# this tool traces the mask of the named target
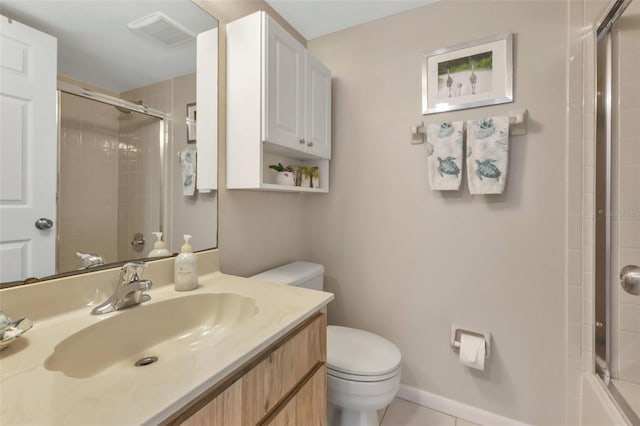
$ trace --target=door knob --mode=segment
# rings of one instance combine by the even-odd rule
[[[620,281],[621,285],[626,292],[633,295],[640,295],[640,267],[635,265],[627,265],[621,270],[620,275]]]
[[[39,218],[35,223],[35,227],[40,230],[44,230],[49,229],[53,227],[53,221],[49,219],[45,218]]]
[[[310,140],[307,144],[308,147],[313,147],[313,142],[311,141]]]

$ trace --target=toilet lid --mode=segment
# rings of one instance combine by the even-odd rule
[[[401,360],[401,353],[395,345],[386,339],[373,333],[347,327],[333,326],[327,326],[327,360],[328,368],[332,370],[346,373],[367,376],[377,376],[389,373],[397,369]]]

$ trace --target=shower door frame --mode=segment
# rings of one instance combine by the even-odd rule
[[[612,282],[612,250],[611,241],[612,231],[611,216],[616,213],[612,210],[612,156],[613,136],[612,113],[612,48],[611,29],[633,0],[614,0],[599,21],[595,33],[596,99],[596,121],[595,172],[596,176],[595,189],[595,242],[594,277],[595,281],[594,298],[595,317],[594,326],[594,365],[596,374],[600,377],[620,409],[633,425],[640,425],[640,413],[636,413],[628,404],[611,379],[611,360],[612,291],[616,283]]]
[[[169,139],[169,115],[165,112],[102,93],[62,81],[57,81],[57,95],[56,116],[58,152],[57,159],[56,193],[60,194],[60,150],[61,136],[60,132],[61,128],[61,103],[62,93],[66,93],[119,108],[123,108],[128,110],[159,119],[160,123],[159,139],[160,171],[159,188],[160,194],[159,203],[160,207],[159,218],[159,231],[164,233],[167,227],[165,221],[168,216],[167,206],[164,204],[168,194],[165,194],[167,177],[166,173],[168,169],[166,155],[167,147]],[[79,271],[65,271],[61,272],[56,270],[56,276],[69,276]],[[129,260],[120,261],[108,263],[105,267],[110,267],[122,265]],[[58,265],[59,241],[59,235],[56,238],[56,269]],[[59,195],[57,195],[55,200],[59,200]],[[103,268],[99,267],[94,270],[102,269]]]

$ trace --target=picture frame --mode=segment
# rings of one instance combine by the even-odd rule
[[[431,51],[424,54],[422,66],[422,114],[425,115],[449,111],[513,102],[513,35],[509,33],[503,33],[469,42]]]
[[[196,103],[189,103],[186,107],[186,116],[187,138],[187,143],[196,143],[197,118],[197,112]]]

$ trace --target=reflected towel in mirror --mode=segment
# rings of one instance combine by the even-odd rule
[[[188,196],[195,196],[196,168],[196,152],[192,150],[187,150],[179,153],[181,165],[182,173],[181,177],[182,181],[183,195]]]

